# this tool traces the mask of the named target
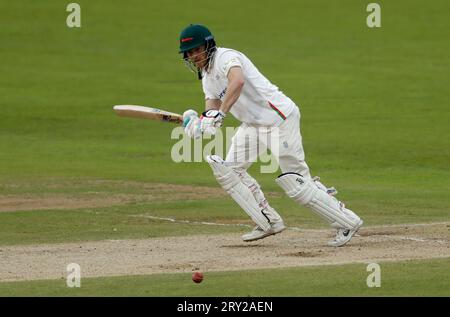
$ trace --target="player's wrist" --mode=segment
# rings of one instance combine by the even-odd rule
[[[220,111],[218,111],[221,116],[225,118],[227,116],[226,112],[221,109],[218,110]]]
[[[226,113],[221,110],[214,110],[210,109],[212,110],[208,110],[202,113],[202,118],[216,119],[220,118],[224,118],[226,117]]]

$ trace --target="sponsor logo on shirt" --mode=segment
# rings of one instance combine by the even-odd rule
[[[219,95],[219,99],[222,99],[226,93],[227,89],[226,87]]]

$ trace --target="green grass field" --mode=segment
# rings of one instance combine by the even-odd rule
[[[247,217],[230,198],[221,194],[207,163],[173,163],[170,149],[177,141],[170,138],[173,126],[165,123],[119,118],[111,111],[114,104],[136,104],[154,106],[181,113],[191,107],[202,110],[203,97],[200,82],[186,68],[177,53],[179,31],[190,23],[201,23],[209,26],[220,46],[234,48],[245,53],[267,77],[300,106],[302,115],[301,128],[307,161],[314,175],[320,175],[324,183],[338,187],[340,197],[365,220],[366,226],[449,221],[450,103],[448,84],[450,78],[449,3],[443,0],[425,4],[421,1],[378,1],[382,9],[382,28],[373,29],[366,27],[367,1],[243,1],[211,2],[160,0],[113,3],[104,0],[80,1],[82,27],[70,29],[66,25],[66,2],[44,1],[0,2],[0,71],[0,210],[9,208],[0,214],[0,248],[11,246],[191,235],[195,234],[244,233],[246,228],[168,222],[139,217],[145,215],[183,220],[250,224]],[[448,259],[383,263],[383,287],[370,290],[365,284],[365,265],[357,264],[272,270],[262,289],[256,292],[254,285],[261,283],[265,271],[210,272],[202,285],[184,284],[188,274],[171,274],[84,279],[80,290],[67,289],[62,280],[0,282],[0,296],[79,296],[187,296],[450,296]],[[272,204],[284,216],[287,225],[310,229],[327,227],[319,218],[286,197],[274,181],[277,174],[260,174],[256,163],[249,171],[261,184]],[[152,187],[148,184],[177,185],[176,190]],[[237,126],[238,122],[229,115],[225,126]],[[217,193],[203,194],[205,187],[218,188]],[[245,280],[245,287],[234,283],[237,278]],[[29,199],[29,204],[17,203]]]
[[[91,278],[83,279],[80,288],[67,288],[65,279],[59,280],[6,283],[0,283],[0,295],[19,296],[151,296],[155,297],[168,296],[184,297],[189,296],[215,297],[228,296],[233,297],[264,296],[285,297],[298,296],[450,296],[448,271],[449,259],[444,260],[416,261],[381,264],[382,275],[380,287],[368,287],[366,283],[367,274],[366,265],[362,264],[271,270],[263,270],[228,272],[213,272],[206,274],[201,284],[194,284],[191,280],[191,274],[164,274],[141,276],[105,278]]]

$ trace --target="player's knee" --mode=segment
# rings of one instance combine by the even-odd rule
[[[251,163],[246,162],[232,161],[225,160],[225,164],[230,168],[236,173],[238,174],[242,174],[246,172],[249,167],[250,167]]]
[[[314,197],[317,190],[317,187],[311,184],[311,179],[305,177],[297,173],[289,172],[280,175],[275,181],[286,193],[290,197],[299,203],[303,205],[308,206]]]
[[[299,174],[304,178],[311,178],[309,168],[305,161],[296,156],[288,156],[286,157],[280,157],[279,160],[280,170],[281,168],[282,173],[286,174],[291,173],[295,173]]]

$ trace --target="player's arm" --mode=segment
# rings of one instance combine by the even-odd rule
[[[212,110],[219,110],[221,106],[222,103],[220,99],[206,99],[205,107],[205,111]]]
[[[245,83],[244,76],[241,67],[237,66],[233,66],[229,71],[227,76],[228,82],[227,90],[222,103],[219,110],[226,114],[227,114],[233,105],[238,99],[241,93],[243,87]]]
[[[242,91],[245,82],[243,73],[241,67],[233,65],[229,70],[227,75],[228,81],[227,89],[223,100],[218,110],[210,110],[206,111],[202,114],[200,127],[201,131],[207,134],[215,134],[216,128],[221,127],[224,119],[229,111],[233,105],[238,99]]]

